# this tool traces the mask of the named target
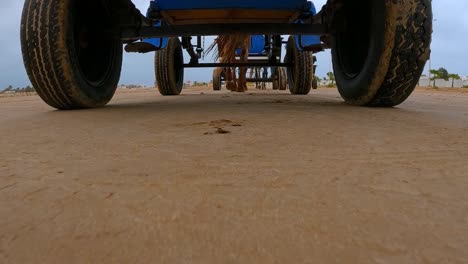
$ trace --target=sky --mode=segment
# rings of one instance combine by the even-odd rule
[[[446,67],[450,73],[457,73],[463,76],[468,76],[468,0],[433,0],[434,18],[434,31],[432,47],[432,68]],[[30,84],[24,69],[21,53],[19,35],[20,23],[23,1],[19,0],[2,0],[0,8],[0,90],[10,85],[17,87],[23,87]],[[153,54],[125,54],[121,80],[121,84],[134,84],[150,86],[154,85]],[[186,69],[185,80],[198,81],[210,81],[212,74],[212,69]],[[322,77],[331,69],[330,51],[326,51],[317,55],[318,59],[318,75]],[[149,0],[133,0],[137,7],[141,10],[146,10]],[[318,10],[327,0],[314,0]],[[208,47],[212,38],[207,38],[205,47]]]

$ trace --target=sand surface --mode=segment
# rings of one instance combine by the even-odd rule
[[[393,109],[374,109],[346,106],[334,89],[321,89],[308,96],[295,96],[273,91],[239,94],[193,89],[178,97],[160,97],[155,90],[120,91],[108,107],[83,111],[61,112],[49,108],[36,96],[8,97],[0,98],[0,263],[400,263],[468,263],[468,93],[419,89],[405,104]]]

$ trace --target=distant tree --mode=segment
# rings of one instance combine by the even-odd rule
[[[1,93],[10,92],[8,91],[13,91],[13,89],[12,85],[9,85],[9,86],[1,91],[0,92]]]
[[[327,75],[329,81],[330,79],[331,84],[334,84],[335,82],[335,77],[333,72],[328,72]]]
[[[442,79],[446,81],[448,81],[450,77],[448,71],[444,68],[442,67],[437,70],[431,70],[431,80],[433,81],[433,85],[435,88],[436,84],[436,80],[438,79]]]
[[[449,74],[449,78],[452,80],[452,84],[451,86],[453,89],[454,85],[455,80],[461,80],[461,77],[457,74]]]
[[[194,81],[193,84],[193,86],[206,86],[209,84],[205,82]]]
[[[443,68],[439,68],[439,70],[438,70],[440,73],[440,77],[446,81],[450,80],[449,79],[449,74],[447,70],[448,69]]]

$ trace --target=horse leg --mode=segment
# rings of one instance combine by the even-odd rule
[[[226,88],[231,91],[234,91],[235,87],[234,86],[232,74],[232,71],[230,67],[226,68]]]
[[[239,86],[238,89],[242,92],[248,91],[247,90],[247,84],[246,77],[247,69],[246,67],[242,67],[240,70],[239,82]]]
[[[248,90],[247,85],[246,77],[247,71],[247,67],[242,67],[240,68],[239,85],[239,91],[240,89],[243,93],[244,92]],[[243,63],[247,63],[248,61],[248,48],[243,48],[241,52],[240,61]],[[251,45],[247,46],[250,47],[250,46]]]
[[[236,69],[234,66],[232,69],[233,75],[232,73],[233,79],[233,83],[235,87],[234,91],[239,92],[239,90],[240,92],[239,87],[240,89],[237,77]]]

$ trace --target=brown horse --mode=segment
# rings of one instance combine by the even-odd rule
[[[218,53],[216,57],[222,63],[233,63],[237,62],[236,56],[236,52],[239,48],[241,50],[240,57],[240,62],[243,63],[249,62],[248,61],[249,50],[251,45],[251,36],[244,34],[238,34],[234,35],[221,35],[216,38],[214,43],[208,48],[207,53],[211,52],[217,46]],[[247,81],[246,79],[247,67],[240,67],[240,71],[238,80],[236,77],[236,67],[226,67],[226,83],[227,89],[237,92],[243,92],[247,91]]]

